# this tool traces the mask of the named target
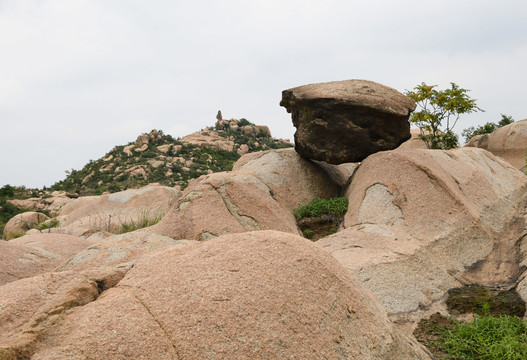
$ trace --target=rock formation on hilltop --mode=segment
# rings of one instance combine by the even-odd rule
[[[417,107],[413,100],[393,89],[371,81],[361,80],[348,80],[306,85],[283,91],[280,105],[285,107],[292,116],[293,124],[297,129],[295,135],[295,149],[303,156],[311,159],[324,161],[333,164],[361,161],[369,155],[379,151],[394,149],[410,137],[409,114]]]
[[[81,170],[72,170],[67,178],[52,186],[51,190],[63,190],[87,195],[100,194],[106,191],[112,192],[144,186],[149,183],[159,183],[163,185],[186,187],[189,180],[214,172],[230,170],[234,162],[242,155],[248,152],[293,146],[286,140],[273,139],[267,126],[257,126],[244,119],[240,120],[232,119],[227,123],[231,126],[222,126],[224,120],[216,122],[216,126],[186,136],[180,139],[175,139],[159,130],[153,130],[147,134],[139,135],[136,141],[124,146],[117,146],[99,160],[91,161]]]

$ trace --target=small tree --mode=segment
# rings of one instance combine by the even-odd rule
[[[423,82],[419,85],[415,87],[413,91],[406,91],[406,95],[413,99],[421,110],[413,113],[409,122],[416,124],[420,130],[420,137],[430,149],[449,149],[457,146],[458,142],[457,136],[452,130],[456,124],[461,114],[483,111],[476,104],[476,100],[470,98],[467,94],[468,90],[461,88],[453,82],[450,88],[443,90],[436,90],[437,85],[430,86]]]

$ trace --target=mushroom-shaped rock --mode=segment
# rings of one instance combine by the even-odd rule
[[[392,88],[368,80],[348,80],[306,85],[283,91],[280,105],[285,107],[292,116],[293,124],[296,128],[295,137],[295,148],[298,153],[307,158],[324,161],[333,164],[361,161],[369,155],[379,151],[394,149],[410,137],[409,115],[417,107],[413,100]]]
[[[397,330],[387,318],[384,311],[352,276],[328,254],[309,241],[298,236],[274,231],[262,231],[242,234],[230,234],[207,242],[181,247],[168,248],[141,258],[118,285],[106,291],[102,296],[73,313],[52,332],[34,355],[36,359],[75,359],[81,357],[99,359],[149,358],[162,359],[311,359],[316,358],[339,359],[428,359],[432,358],[421,346]]]

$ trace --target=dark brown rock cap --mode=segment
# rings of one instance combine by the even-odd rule
[[[392,88],[368,80],[347,80],[305,85],[283,91],[280,105],[285,107],[292,117],[293,124],[296,128],[295,137],[295,150],[303,157],[335,164],[361,161],[371,154],[381,151],[394,149],[410,138],[410,125],[408,121],[410,114],[417,107],[413,100]]]

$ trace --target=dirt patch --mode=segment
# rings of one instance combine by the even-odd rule
[[[523,317],[525,313],[525,303],[514,289],[507,290],[490,288],[475,284],[471,284],[460,288],[449,289],[448,294],[447,307],[450,314],[454,315],[472,313],[483,315],[483,306],[488,304],[488,313],[491,315],[503,314],[512,316]]]
[[[439,313],[431,315],[430,319],[422,319],[413,333],[417,340],[427,347],[434,357],[436,359],[447,359],[449,355],[441,350],[437,345],[439,338],[439,334],[445,329],[451,329],[457,324],[453,319],[445,317]]]
[[[317,217],[309,218],[305,218],[297,220],[297,224],[303,235],[310,240],[315,241],[337,232],[343,220],[343,216],[338,217],[331,215],[324,215]]]

